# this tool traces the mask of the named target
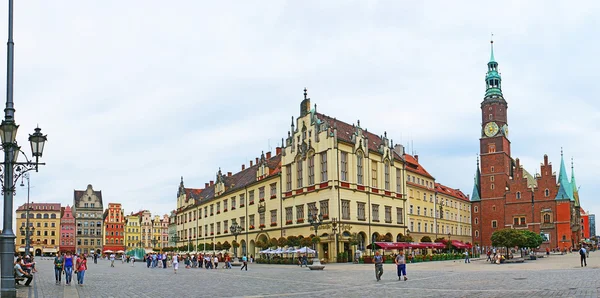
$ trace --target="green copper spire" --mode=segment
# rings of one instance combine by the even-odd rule
[[[563,153],[561,148],[561,164],[558,181],[559,189],[556,197],[555,200],[573,200],[573,192],[571,184],[568,179],[564,162]]]
[[[575,206],[579,207],[580,205],[580,203],[578,194],[578,190],[575,178],[574,172],[573,159],[571,159],[571,181],[570,181],[572,188],[573,194],[573,198],[575,202]]]
[[[490,60],[488,63],[488,69],[485,80],[486,82],[486,90],[485,97],[492,96],[497,96],[502,97],[501,84],[501,77],[498,71],[498,64],[495,60],[493,48],[493,39],[490,41],[491,45],[491,55]]]
[[[479,157],[477,157],[477,167],[476,174],[474,178],[474,187],[472,193],[471,201],[479,201],[481,200],[480,195],[480,174],[479,161]]]

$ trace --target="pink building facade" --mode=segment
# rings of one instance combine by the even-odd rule
[[[67,205],[67,206],[63,208],[61,217],[60,242],[60,246],[59,250],[62,252],[70,251],[73,252],[75,251],[75,219],[73,215],[71,207]]]

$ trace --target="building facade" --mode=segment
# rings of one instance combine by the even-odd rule
[[[62,214],[60,224],[60,244],[59,251],[64,252],[70,251],[71,252],[75,252],[76,246],[75,247],[76,240],[75,236],[76,230],[75,219],[71,208],[68,204],[66,207],[62,208]]]
[[[595,222],[595,214],[589,214],[589,218],[590,232],[590,237],[596,237]]]
[[[126,248],[125,251],[130,250],[138,248],[142,248],[141,235],[141,212],[136,213],[132,213],[125,217],[124,242]]]
[[[104,211],[103,218],[104,235],[103,244],[103,251],[109,250],[115,252],[120,251],[124,251],[125,247],[124,238],[124,220],[123,211],[120,203],[109,203],[108,208]]]
[[[152,233],[150,242],[151,244],[152,249],[156,251],[161,251],[163,247],[162,244],[162,233],[163,235],[162,226],[162,219],[159,215],[155,215],[151,220],[152,224]]]
[[[164,214],[161,220],[161,232],[160,243],[159,243],[161,250],[167,247],[169,247],[169,226],[170,220],[169,216],[170,215]]]
[[[140,214],[141,236],[141,242],[142,247],[149,251],[153,250],[152,249],[152,242],[151,242],[153,234],[152,229],[153,231],[152,217],[151,212],[147,210],[143,210]]]
[[[79,254],[85,253],[89,254],[102,253],[103,229],[103,209],[102,192],[94,190],[91,184],[84,190],[74,190],[74,198],[73,211],[75,215],[76,229],[76,252]]]
[[[484,99],[480,106],[482,114],[480,145],[481,166],[478,160],[474,188],[472,196],[472,220],[473,242],[485,246],[491,246],[491,235],[497,230],[506,228],[527,229],[542,235],[545,239],[541,247],[568,249],[577,246],[581,240],[579,199],[573,170],[569,182],[562,154],[558,182],[546,155],[545,155],[538,174],[533,176],[526,171],[518,159],[513,159],[511,152],[511,144],[508,133],[507,102],[502,94],[500,73],[498,71],[498,63],[494,60],[493,43],[486,79],[486,91]]]
[[[589,219],[589,214],[584,211],[582,207],[580,213],[581,231],[581,235],[582,239],[590,240],[591,235],[590,231],[589,226],[590,228]]]
[[[311,108],[306,92],[300,107],[300,116],[292,122],[288,136],[272,156],[270,151],[251,162],[249,166],[242,165],[242,170],[236,174],[217,172],[216,180],[205,184],[203,189],[186,189],[181,180],[177,197],[177,232],[180,239],[177,246],[231,242],[235,239],[229,232],[229,227],[234,221],[244,229],[238,237],[240,252],[255,255],[260,247],[274,238],[293,236],[304,238],[318,235],[320,242],[317,247],[320,257],[336,262],[336,255],[351,261],[355,249],[365,250],[367,245],[373,241],[387,239],[393,240],[409,232],[406,223],[406,178],[403,147],[399,145],[394,146],[385,133],[379,136],[369,132],[358,123],[351,125],[320,113]],[[321,214],[323,219],[316,232],[309,221],[313,214]],[[356,238],[358,245],[354,248],[350,243],[350,238]]]
[[[168,242],[167,247],[176,247],[177,245],[178,239],[176,242],[177,237],[172,237],[177,235],[177,215],[175,210],[174,210],[169,213],[168,231]]]
[[[24,253],[26,249],[26,233],[27,213],[29,218],[30,234],[30,252],[37,256],[56,254],[59,250],[60,234],[61,206],[57,203],[30,203],[19,206],[16,211],[17,226],[19,229],[16,234],[16,252]]]
[[[409,229],[406,230],[415,242],[425,242],[427,237],[433,241],[439,238],[457,240],[466,243],[472,243],[470,212],[471,211],[469,198],[460,191],[435,182],[435,178],[420,164],[418,155],[412,156],[405,153],[406,171],[407,205],[408,203],[407,216]]]

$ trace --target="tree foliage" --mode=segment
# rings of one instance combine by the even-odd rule
[[[257,240],[259,241],[256,241],[255,245],[257,246],[255,247],[258,247],[262,249],[266,249],[268,247],[268,243],[267,245],[264,241],[260,240]]]
[[[307,247],[312,245],[311,239],[307,237],[308,238],[302,238],[300,241],[300,245],[304,247],[304,246],[308,246]]]
[[[519,246],[529,248],[534,248],[538,247],[542,244],[543,240],[542,236],[536,233],[529,230],[524,230],[520,231],[522,232],[525,238],[524,242]]]
[[[287,240],[285,237],[280,237],[278,240],[278,246],[282,247],[286,246],[288,241]]]
[[[287,245],[289,246],[293,246],[295,247],[300,245],[300,238],[292,235],[287,237]]]
[[[349,239],[349,244],[353,246],[358,245],[359,243],[358,239],[358,235],[355,231],[355,233],[352,233]]]
[[[222,244],[222,248],[225,250],[229,250],[232,247],[230,243],[227,241],[226,241]]]
[[[426,242],[428,243],[432,242],[431,238],[428,236],[423,236],[420,241],[422,242]]]
[[[240,247],[240,245],[237,241],[233,240],[235,241],[232,241],[232,247],[236,248]]]
[[[270,247],[277,247],[278,245],[278,240],[275,238],[271,238],[270,240],[269,238],[268,245]]]
[[[509,229],[503,229],[495,231],[492,235],[491,240],[493,246],[500,247],[504,247],[508,248],[518,246],[523,247],[526,238],[523,232],[525,230],[518,230],[507,228]]]
[[[387,242],[393,242],[393,236],[390,234],[386,234],[384,237],[384,241]]]

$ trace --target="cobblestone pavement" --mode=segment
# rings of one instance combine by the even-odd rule
[[[384,265],[384,273],[380,282],[375,281],[374,268],[372,264],[328,264],[324,271],[312,271],[292,265],[268,265],[250,264],[248,271],[240,271],[239,267],[229,270],[222,269],[214,270],[180,268],[176,276],[171,269],[148,269],[139,261],[135,267],[117,262],[112,269],[107,261],[91,262],[85,278],[85,286],[75,286],[55,285],[51,260],[38,260],[38,270],[31,288],[18,287],[18,297],[224,297],[285,297],[308,296],[353,297],[397,297],[401,295],[408,297],[597,297],[600,292],[600,261],[600,253],[592,253],[587,267],[579,267],[579,254],[557,255],[520,264],[506,264],[498,265],[487,263],[483,260],[474,260],[470,265],[459,261],[427,262],[407,265],[408,281],[398,281],[394,264]]]

